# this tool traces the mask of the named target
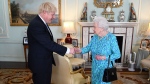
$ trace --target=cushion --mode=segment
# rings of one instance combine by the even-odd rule
[[[148,59],[143,59],[142,61],[141,59],[141,64],[145,67],[150,68],[150,60]]]

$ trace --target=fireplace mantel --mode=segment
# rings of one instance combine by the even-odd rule
[[[108,31],[116,35],[117,36],[121,36],[123,37],[122,46],[122,51],[121,55],[122,53],[121,59],[121,63],[123,63],[127,62],[127,57],[130,53],[132,50],[132,45],[133,39],[134,27],[135,29],[138,24],[138,22],[109,22],[108,25],[109,23],[109,27]],[[84,46],[88,45],[89,41],[90,41],[92,36],[94,35],[93,28],[93,22],[78,22],[82,29],[82,39],[81,37],[82,41],[82,47],[86,47]],[[83,60],[84,58],[87,62],[89,58],[89,54],[91,53],[88,53],[83,55]]]
[[[138,22],[108,22],[109,26],[116,26],[127,27],[131,27],[139,25],[138,24]],[[93,26],[93,22],[77,22],[82,26]]]

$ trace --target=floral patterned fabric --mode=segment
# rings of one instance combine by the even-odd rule
[[[94,35],[91,40],[87,46],[82,48],[81,51],[82,49],[82,54],[87,53],[90,51],[91,51],[92,57],[92,84],[110,84],[112,83],[108,82],[107,83],[102,81],[104,69],[107,68],[108,64],[108,59],[110,55],[110,60],[114,62],[116,61],[114,60],[120,58],[120,54],[121,56],[120,52],[116,37],[115,35],[109,32],[106,36],[102,37],[102,38],[97,35]],[[106,60],[98,60],[94,57],[97,55],[101,55],[106,56]],[[112,67],[111,63],[109,67]]]

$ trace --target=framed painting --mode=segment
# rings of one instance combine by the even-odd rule
[[[25,44],[23,45],[28,44],[28,38],[27,37],[23,37],[23,44]]]
[[[147,48],[149,43],[149,40],[147,39],[142,39],[141,41],[140,48]]]
[[[74,47],[78,47],[78,39],[72,39],[72,44]],[[61,45],[65,44],[65,39],[57,39],[57,43]]]
[[[72,44],[74,47],[78,47],[78,39],[72,39]]]
[[[150,49],[150,39],[144,39],[148,41],[147,46],[148,49]]]
[[[33,0],[8,0],[8,7],[9,11],[10,25],[13,26],[28,26],[28,25],[33,18],[38,15],[38,9],[40,5],[44,2],[49,2],[53,3],[56,7],[57,8],[57,12],[55,14],[55,19],[52,20],[51,24],[48,25],[51,26],[61,26],[61,0],[37,0],[39,1]]]
[[[64,39],[57,39],[57,43],[61,45],[65,44]]]

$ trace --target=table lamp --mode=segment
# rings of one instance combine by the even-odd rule
[[[69,43],[72,44],[72,39],[70,35],[72,33],[76,33],[74,26],[74,22],[68,21],[63,23],[63,28],[62,32],[67,34],[66,38],[65,39],[65,43]]]

